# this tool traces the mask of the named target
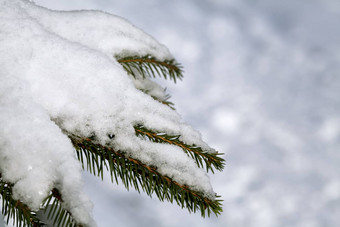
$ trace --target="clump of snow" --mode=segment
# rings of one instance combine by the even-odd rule
[[[120,150],[124,151],[130,156],[157,167],[159,172],[182,184],[186,184],[195,190],[200,191],[213,200],[214,194],[207,175],[180,149],[174,146],[165,144],[157,144],[136,137],[133,125],[141,124],[150,129],[174,135],[180,134],[183,142],[200,146],[208,152],[214,152],[201,139],[201,135],[188,125],[181,123],[181,118],[176,112],[135,88],[147,87],[160,97],[165,94],[160,91],[160,87],[151,82],[141,82],[135,86],[131,79],[113,56],[124,56],[129,55],[138,56],[151,55],[160,60],[172,58],[168,50],[151,37],[121,18],[98,11],[80,11],[64,12],[52,11],[35,5],[29,1],[19,0],[0,0],[0,81],[0,102],[1,106],[0,117],[0,170],[5,180],[14,184],[14,195],[33,209],[37,209],[43,199],[53,187],[58,187],[64,198],[66,208],[70,210],[76,219],[84,224],[95,225],[91,217],[91,205],[86,196],[81,192],[82,182],[80,174],[81,170],[69,139],[63,132],[71,133],[86,137],[95,134],[98,143],[111,145]],[[108,133],[116,136],[112,139],[108,137]]]
[[[163,45],[159,43],[152,37],[146,34],[125,19],[114,15],[99,11],[90,10],[72,11],[53,11],[38,6],[36,7],[27,7],[26,12],[31,16],[38,20],[40,24],[50,31],[70,41],[78,43],[99,51],[111,57],[117,54],[121,57],[128,56],[139,56],[152,55],[160,60],[171,59],[173,58],[167,48]]]
[[[62,133],[60,128],[55,123],[51,121],[47,112],[33,100],[26,85],[10,75],[10,76],[1,75],[0,80],[0,104],[1,108],[0,115],[0,171],[4,180],[14,184],[13,191],[13,197],[25,202],[33,210],[39,209],[42,200],[47,197],[50,191],[55,187],[60,188],[67,207],[78,221],[82,223],[88,223],[92,225],[93,221],[89,211],[92,205],[87,196],[81,193],[82,184],[80,163],[75,158],[72,145],[67,136]]]

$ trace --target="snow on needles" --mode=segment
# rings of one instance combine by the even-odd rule
[[[140,56],[151,55],[160,60],[173,58],[167,48],[122,18],[98,11],[72,11],[68,12],[52,11],[23,0],[0,0],[0,156],[0,169],[3,179],[14,184],[13,190],[15,198],[24,202],[32,209],[38,209],[42,201],[53,187],[57,187],[67,202],[66,206],[72,213],[77,221],[91,226],[95,225],[91,216],[91,203],[81,190],[82,184],[80,163],[76,159],[72,145],[68,137],[63,132],[73,133],[85,137],[95,134],[101,144],[109,144],[146,164],[156,166],[159,172],[172,178],[179,183],[188,185],[193,189],[203,192],[208,197],[213,199],[214,195],[208,176],[181,149],[171,145],[153,143],[136,137],[133,125],[142,124],[151,130],[161,131],[172,135],[181,134],[181,140],[189,144],[196,144],[208,152],[213,151],[201,139],[200,134],[181,121],[180,117],[176,112],[136,89],[131,79],[113,56]],[[160,89],[157,85],[147,82],[151,88]],[[109,139],[108,134],[116,135],[113,139]]]

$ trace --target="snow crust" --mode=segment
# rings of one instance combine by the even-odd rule
[[[134,125],[141,124],[150,129],[174,135],[181,134],[181,140],[188,144],[195,144],[202,147],[205,151],[214,152],[201,139],[201,135],[190,126],[181,122],[181,118],[176,112],[137,89],[145,88],[159,98],[165,95],[160,86],[149,80],[140,80],[134,83],[114,57],[132,55],[137,56],[152,55],[160,60],[173,58],[167,48],[122,18],[98,11],[52,11],[25,0],[0,0],[0,113],[0,170],[5,180],[14,184],[14,197],[21,200],[33,209],[38,209],[41,202],[53,187],[57,187],[61,192],[67,207],[79,222],[92,226],[96,225],[91,216],[91,203],[82,190],[81,168],[77,160],[72,146],[65,132],[87,137],[95,134],[98,143],[110,145],[147,164],[156,166],[159,172],[170,177],[179,183],[189,185],[192,189],[203,192],[207,197],[214,199],[214,194],[207,175],[180,149],[174,146],[149,142],[135,136]],[[107,134],[116,135],[112,140]]]

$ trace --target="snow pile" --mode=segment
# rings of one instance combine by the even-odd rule
[[[91,204],[85,195],[81,192],[82,182],[80,174],[81,170],[69,139],[62,131],[88,137],[95,134],[99,144],[110,144],[116,148],[126,152],[130,156],[150,165],[156,166],[159,172],[172,178],[179,183],[188,185],[193,189],[203,192],[207,197],[214,199],[214,194],[207,175],[181,149],[171,145],[150,143],[135,136],[134,125],[141,124],[152,130],[165,132],[172,135],[181,134],[181,140],[188,144],[195,144],[210,152],[214,151],[201,140],[200,134],[187,125],[180,122],[181,118],[176,112],[135,88],[134,83],[114,57],[132,55],[137,56],[152,55],[160,60],[173,58],[166,48],[122,18],[96,11],[81,11],[63,12],[53,11],[37,6],[30,2],[22,0],[0,0],[0,106],[0,170],[5,180],[14,184],[14,195],[33,209],[37,209],[42,200],[53,187],[57,187],[63,195],[67,207],[79,222],[94,225],[91,216]],[[157,96],[161,96],[160,87],[150,82],[141,80],[136,86],[154,89]],[[112,140],[108,134],[116,135]]]

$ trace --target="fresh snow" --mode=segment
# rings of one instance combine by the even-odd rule
[[[136,137],[133,126],[137,124],[142,124],[149,129],[174,135],[181,134],[180,139],[186,143],[201,146],[206,152],[215,152],[201,140],[201,135],[188,125],[181,122],[181,117],[172,109],[160,103],[138,89],[149,90],[150,95],[161,98],[166,96],[163,88],[151,81],[140,79],[134,82],[115,59],[116,57],[152,55],[159,60],[172,59],[168,49],[151,37],[122,18],[98,11],[52,11],[25,0],[0,0],[0,107],[0,170],[5,180],[14,184],[13,192],[16,199],[20,199],[34,210],[38,209],[42,201],[53,187],[57,187],[62,193],[65,203],[65,207],[71,211],[77,221],[92,226],[96,225],[91,216],[91,203],[82,190],[81,168],[69,139],[67,133],[88,137],[95,134],[98,144],[108,144],[149,165],[157,166],[159,172],[182,184],[189,185],[192,189],[203,192],[208,198],[214,199],[214,193],[207,174],[194,163],[180,148],[165,144],[157,144]],[[116,135],[113,139],[109,139],[108,134]]]

